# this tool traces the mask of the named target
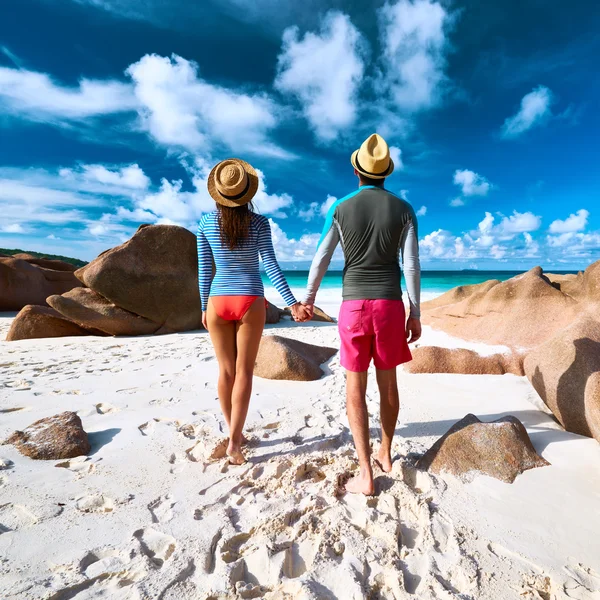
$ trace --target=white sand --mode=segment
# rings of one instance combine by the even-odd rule
[[[535,393],[525,379],[512,376],[400,375],[402,406],[395,447],[398,458],[391,476],[378,474],[376,498],[335,497],[337,476],[355,467],[345,414],[343,372],[335,355],[321,381],[308,383],[256,380],[248,423],[254,441],[248,450],[248,465],[228,468],[222,460],[204,460],[225,431],[216,396],[217,365],[205,332],[146,338],[65,338],[0,344],[0,439],[40,418],[66,410],[77,410],[94,445],[90,458],[65,461],[34,461],[22,456],[11,446],[0,446],[0,456],[10,468],[0,470],[0,599],[219,599],[223,598],[310,599],[479,598],[493,600],[570,598],[588,600],[600,599],[600,447],[596,441],[564,432],[552,418],[535,406]],[[467,485],[451,477],[435,477],[412,469],[413,453],[421,453],[468,411],[487,421],[512,413],[525,423],[535,447],[553,466],[525,472],[511,486],[481,475]],[[296,326],[285,322],[266,331],[325,345],[338,345],[336,327],[327,324]],[[372,377],[368,391],[372,428],[378,427],[378,395]],[[441,335],[426,331],[423,342],[441,345]],[[5,335],[11,316],[0,317],[0,337]]]

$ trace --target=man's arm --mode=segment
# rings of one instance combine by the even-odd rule
[[[421,271],[420,266],[418,240],[418,227],[416,217],[411,209],[411,215],[402,235],[400,246],[402,256],[403,270],[409,300],[410,310],[409,317],[419,319],[421,314],[420,307]]]
[[[308,305],[314,305],[317,292],[330,263],[334,252],[340,240],[338,229],[334,219],[335,206],[333,206],[327,216],[325,225],[320,239],[317,248],[315,256],[312,262],[307,285],[307,293],[303,302]]]

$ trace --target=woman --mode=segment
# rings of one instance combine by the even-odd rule
[[[222,411],[230,433],[227,454],[231,463],[238,465],[245,462],[242,446],[243,437],[242,432],[248,410],[251,393],[254,367],[265,322],[266,304],[259,268],[259,253],[270,280],[292,311],[295,319],[304,320],[303,308],[293,295],[277,262],[272,243],[270,225],[268,219],[253,212],[251,201],[258,189],[258,176],[252,166],[240,159],[229,159],[216,164],[208,177],[208,191],[216,203],[217,210],[202,217],[199,224],[197,236],[200,293],[203,313],[202,318],[204,327],[208,329],[219,365],[218,393]],[[216,271],[213,279],[213,260]]]

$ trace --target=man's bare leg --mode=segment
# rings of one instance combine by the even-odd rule
[[[359,461],[360,471],[359,475],[349,480],[345,487],[346,491],[352,493],[360,493],[371,496],[374,492],[373,475],[370,458],[370,443],[368,414],[366,402],[367,372],[353,372],[347,371],[346,377],[347,395],[347,414]]]
[[[381,445],[377,457],[377,461],[384,472],[390,472],[392,469],[391,446],[399,413],[399,398],[396,373],[396,368],[388,370],[376,370],[377,381],[380,394]]]

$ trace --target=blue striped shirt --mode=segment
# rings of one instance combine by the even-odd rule
[[[209,296],[235,296],[239,295],[264,296],[264,288],[259,269],[259,253],[267,274],[271,282],[289,306],[297,303],[277,262],[272,241],[270,224],[267,218],[252,212],[249,235],[238,248],[231,250],[221,241],[218,213],[213,212],[203,216],[199,223],[197,235],[198,265],[198,276],[202,309],[206,310]],[[216,271],[212,279],[213,261]]]

